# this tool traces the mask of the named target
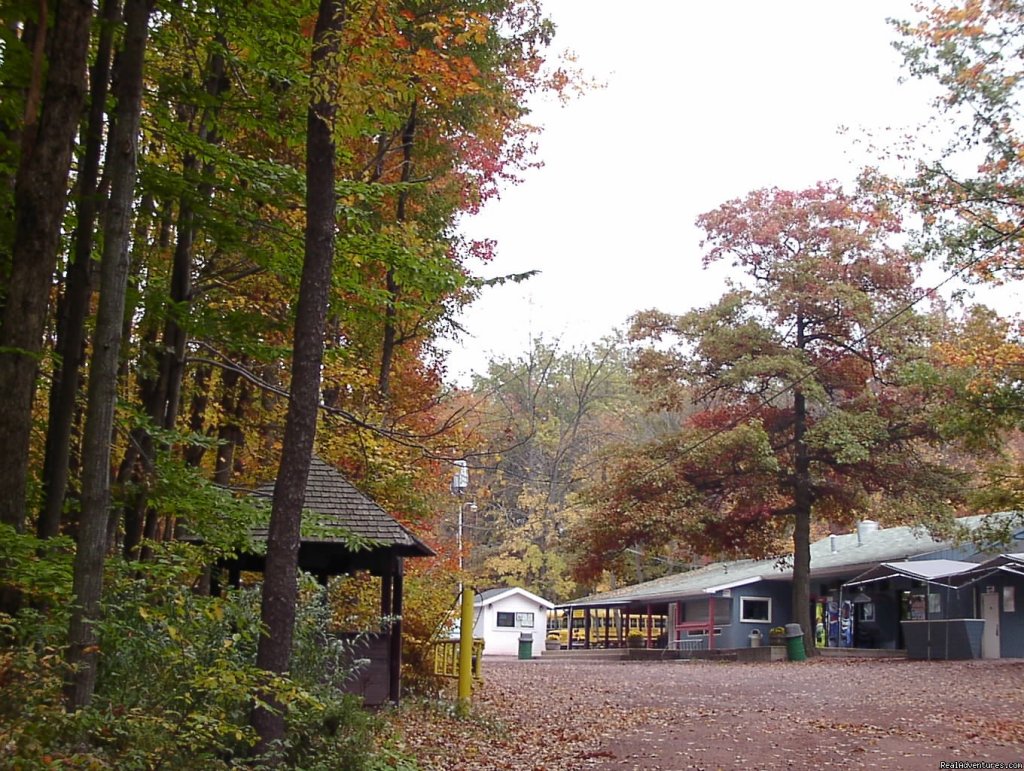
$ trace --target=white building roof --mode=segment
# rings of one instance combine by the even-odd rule
[[[847,585],[857,585],[897,577],[907,577],[932,583],[941,583],[946,586],[948,579],[971,570],[977,567],[977,563],[945,559],[926,560],[895,562],[884,562],[860,574],[846,582]]]
[[[551,609],[555,607],[553,603],[526,590],[519,587],[513,587],[511,588],[499,588],[487,590],[476,595],[474,602],[474,607],[479,607],[492,604],[511,596],[518,594],[523,596],[541,606]]]

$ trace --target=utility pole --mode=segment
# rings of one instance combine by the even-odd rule
[[[462,580],[463,562],[463,496],[469,485],[468,466],[466,460],[456,460],[455,464],[456,468],[451,485],[452,493],[456,495],[459,501],[457,534],[458,564],[460,579],[459,585],[461,597],[458,692],[458,711],[463,714],[468,713],[472,689],[473,604],[473,592]]]

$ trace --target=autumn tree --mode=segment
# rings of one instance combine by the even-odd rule
[[[101,267],[100,306],[97,316],[94,356],[90,365],[89,410],[84,439],[83,505],[79,525],[78,547],[76,551],[73,588],[76,601],[69,628],[69,662],[75,666],[67,685],[68,705],[70,711],[88,705],[95,689],[99,639],[93,627],[98,619],[103,582],[108,510],[110,502],[110,436],[114,423],[118,363],[129,269],[129,233],[135,189],[138,155],[138,134],[143,88],[143,66],[152,0],[125,0],[125,34],[117,69],[117,104],[108,161],[110,192],[105,226],[106,237]]]
[[[473,394],[477,402],[467,419],[472,427],[470,435],[483,440],[477,455],[472,460],[476,510],[469,519],[468,539],[472,544],[471,573],[489,585],[516,584],[553,599],[568,599],[576,594],[569,568],[571,554],[570,531],[578,515],[578,492],[591,480],[602,475],[602,447],[629,434],[637,403],[617,340],[608,340],[593,346],[568,351],[557,344],[537,340],[531,350],[518,358],[490,361],[487,374],[474,379]]]
[[[952,130],[951,138],[935,157],[923,156],[919,146],[909,150],[918,163],[916,175],[898,185],[898,191],[916,205],[924,219],[922,246],[949,265],[987,281],[998,282],[1022,277],[1024,268],[1019,249],[1024,231],[1024,139],[1018,105],[1024,90],[1024,62],[1018,54],[1024,42],[1024,5],[1019,2],[986,2],[963,0],[919,5],[917,19],[895,22],[902,37],[897,46],[904,55],[906,67],[914,77],[936,82],[942,90],[934,103],[936,122]]]
[[[634,361],[638,381],[657,408],[696,409],[673,436],[626,450],[618,473],[592,495],[599,504],[586,529],[595,570],[602,554],[615,553],[616,544],[678,538],[698,553],[753,556],[784,553],[784,539],[789,539],[793,556],[793,614],[811,640],[809,569],[812,523],[839,525],[867,516],[893,521],[924,521],[950,515],[958,477],[927,450],[941,438],[931,421],[928,392],[909,383],[910,367],[926,365],[927,325],[913,307],[922,294],[914,288],[917,263],[891,243],[900,223],[892,213],[872,200],[845,193],[837,183],[823,183],[803,191],[758,190],[699,217],[698,224],[706,231],[704,265],[727,259],[744,273],[715,304],[680,316],[650,310],[634,317],[631,337],[645,344]]]
[[[935,100],[933,122],[950,131],[948,143],[928,155],[920,147],[902,148],[918,165],[907,179],[885,180],[870,176],[878,188],[907,202],[923,222],[915,241],[920,250],[972,282],[993,285],[1020,280],[1024,273],[1021,249],[1024,236],[1024,135],[1018,106],[1024,90],[1024,65],[1019,54],[1024,42],[1024,3],[976,1],[920,3],[913,19],[896,22],[906,67],[914,77],[937,84],[941,90]],[[993,312],[978,308],[959,323],[959,332],[937,348],[950,391],[956,396],[946,425],[973,446],[993,453],[982,469],[983,484],[972,498],[975,507],[1019,509],[1024,501],[1020,494],[1022,470],[1015,439],[1021,428],[1022,403],[1017,381],[1023,356],[1019,322],[1000,319]]]
[[[266,629],[260,638],[256,665],[277,675],[286,672],[290,661],[298,592],[297,573],[301,516],[317,425],[325,328],[334,254],[336,214],[334,119],[338,110],[336,84],[332,78],[345,11],[344,0],[321,0],[312,42],[311,67],[312,85],[308,110],[306,160],[307,194],[304,259],[294,329],[294,348],[288,412],[268,534],[265,574],[261,597],[261,619]],[[259,752],[278,754],[286,732],[283,705],[274,702],[273,707],[258,705],[253,712],[253,725],[260,734]]]

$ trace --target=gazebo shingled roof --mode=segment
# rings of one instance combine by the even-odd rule
[[[346,554],[357,562],[365,562],[359,556],[385,549],[393,556],[411,557],[434,556],[434,551],[414,535],[376,503],[353,486],[341,473],[315,455],[311,460],[304,501],[304,509],[315,514],[315,531],[301,537],[300,566],[306,568],[302,563],[302,550],[317,554],[336,551],[338,545],[348,546],[342,533],[331,535],[330,530],[346,531],[375,542],[370,548],[351,552],[345,549]],[[269,499],[273,497],[276,481],[271,481],[260,486],[254,491],[255,495]],[[253,529],[253,536],[260,540],[267,540],[267,527]]]

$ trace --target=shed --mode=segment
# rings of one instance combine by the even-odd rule
[[[365,704],[375,706],[389,700],[397,703],[400,696],[401,648],[404,560],[408,557],[425,557],[434,555],[433,550],[373,501],[357,489],[337,470],[314,455],[311,461],[304,499],[303,524],[313,526],[313,532],[301,535],[298,559],[299,568],[316,576],[324,584],[329,577],[365,570],[381,579],[381,617],[391,619],[387,630],[365,639],[357,655],[371,662],[351,684],[350,691],[362,695]],[[232,582],[236,584],[241,571],[264,572],[265,554],[244,553],[221,565],[228,569]],[[276,481],[271,481],[258,487],[252,495],[272,501]],[[345,536],[350,533],[370,541],[365,548],[350,550]],[[268,536],[267,526],[252,530],[253,540],[266,541]],[[186,536],[184,540],[198,541]]]
[[[545,636],[547,625],[547,612],[555,607],[553,603],[519,587],[491,589],[477,594],[474,600],[474,620],[473,635],[484,639],[484,655],[517,655],[520,635],[527,634],[532,635],[532,656],[542,655],[545,647]]]

